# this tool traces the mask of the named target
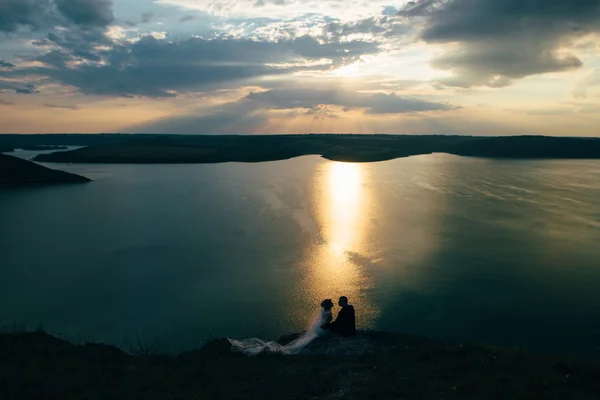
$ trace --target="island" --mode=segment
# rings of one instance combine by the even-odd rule
[[[48,168],[23,159],[3,154],[0,154],[0,188],[12,186],[23,185],[66,183],[81,183],[90,182],[90,179],[82,176]]]
[[[329,160],[351,162],[376,162],[417,155],[436,153],[446,153],[464,156],[503,158],[572,158],[600,159],[600,139],[532,136],[498,137],[489,138],[466,136],[424,135],[336,135],[308,134],[304,135],[230,135],[226,136],[206,135],[143,135],[124,135],[117,141],[94,145],[74,150],[37,155],[36,161],[64,163],[195,163],[256,162],[283,160],[304,155],[318,155]]]
[[[600,366],[595,361],[530,353],[525,351],[455,343],[451,344],[436,340],[399,333],[362,331],[354,338],[344,338],[331,335],[314,340],[301,354],[289,356],[266,354],[251,358],[231,352],[227,339],[216,339],[197,349],[177,354],[164,352],[161,342],[137,342],[125,350],[101,343],[74,344],[42,332],[0,332],[0,399],[44,399],[279,399],[558,399],[597,399],[600,392]]]

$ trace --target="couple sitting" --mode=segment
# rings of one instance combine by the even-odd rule
[[[343,308],[339,312],[335,321],[332,321],[332,309],[334,305],[331,299],[326,299],[321,304],[322,309],[323,307],[321,329],[330,331],[343,336],[355,336],[356,334],[355,311],[353,306],[348,303],[348,299],[345,295],[339,298],[338,305]]]
[[[242,340],[228,339],[231,345],[231,350],[251,356],[255,356],[262,353],[298,354],[315,339],[330,332],[343,336],[355,336],[356,334],[354,306],[348,304],[347,297],[341,296],[338,303],[342,308],[339,312],[335,321],[332,321],[332,309],[334,305],[331,299],[324,300],[321,304],[321,308],[318,312],[305,333],[286,345],[282,345],[274,341],[267,341],[256,338]]]

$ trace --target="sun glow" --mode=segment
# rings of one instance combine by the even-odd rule
[[[332,71],[332,75],[342,77],[354,77],[359,75],[360,73],[360,69],[358,63],[354,63],[354,64],[347,65],[336,69]]]
[[[303,282],[303,290],[310,294],[308,299],[310,304],[316,304],[326,298],[336,298],[343,295],[348,296],[354,304],[360,304],[361,310],[360,325],[367,326],[372,323],[378,314],[378,310],[369,297],[369,289],[372,285],[368,263],[363,262],[370,257],[370,214],[371,195],[368,183],[370,179],[371,165],[337,162],[327,162],[319,165],[314,177],[312,214],[318,227],[318,240],[311,247],[301,265],[306,273],[306,278]]]
[[[335,253],[343,255],[344,252],[353,250],[360,226],[357,226],[357,220],[361,211],[361,205],[362,173],[360,165],[348,163],[333,163],[329,165],[328,174],[328,187],[329,207],[327,226],[327,236],[331,247]]]

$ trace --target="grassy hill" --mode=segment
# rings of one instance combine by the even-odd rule
[[[47,184],[52,183],[82,183],[91,181],[87,178],[62,171],[54,170],[16,157],[0,154],[0,187],[19,185]]]
[[[523,352],[469,345],[449,345],[442,342],[400,334],[379,332],[362,332],[355,338],[326,337],[313,342],[303,354],[291,356],[267,354],[252,358],[231,352],[229,344],[225,339],[212,341],[200,349],[177,355],[151,355],[147,348],[139,348],[135,356],[110,346],[99,344],[74,345],[41,332],[0,334],[0,399],[78,399],[315,399],[591,399],[600,399],[600,366],[586,362],[539,356]]]

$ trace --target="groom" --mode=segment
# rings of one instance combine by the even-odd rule
[[[342,336],[356,336],[355,315],[355,311],[353,306],[348,304],[348,299],[345,295],[339,298],[338,306],[342,307],[335,321],[323,325],[322,328],[327,329]]]

